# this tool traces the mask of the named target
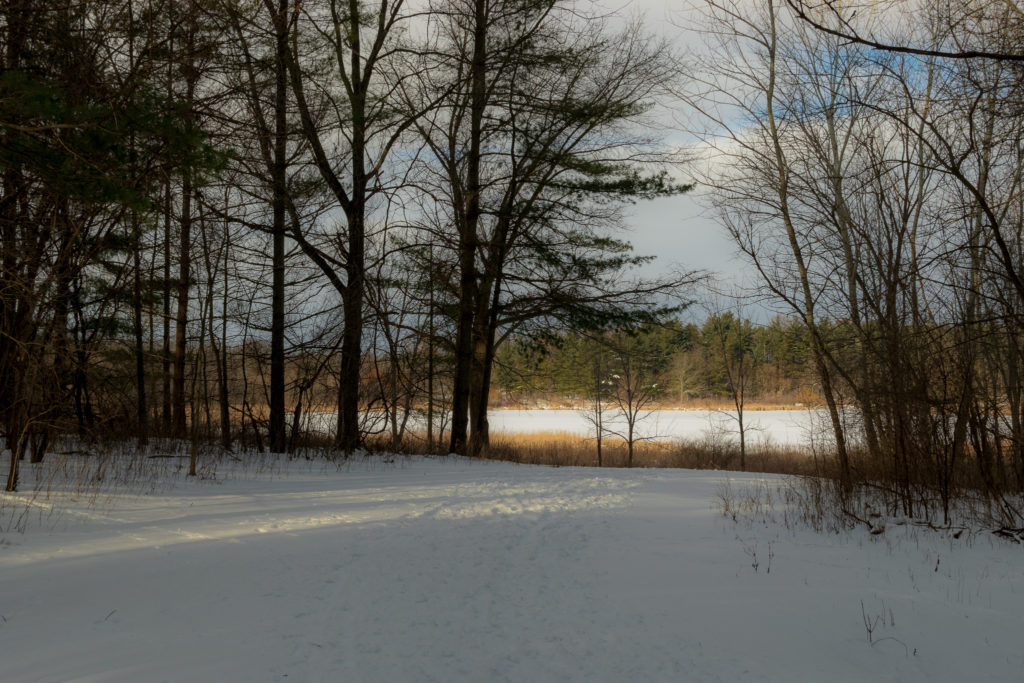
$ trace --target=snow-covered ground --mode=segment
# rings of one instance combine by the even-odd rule
[[[145,494],[51,496],[52,513],[30,515],[27,531],[0,534],[0,650],[3,681],[381,681],[1024,681],[1024,550],[984,532],[953,535],[915,527],[893,527],[875,537],[863,530],[825,535],[761,517],[723,517],[719,505],[726,477],[737,502],[764,478],[716,472],[547,468],[453,458],[356,461],[342,467],[301,461],[281,466],[272,478],[219,469],[215,480],[174,479]],[[10,516],[22,500],[6,497],[0,510]]]

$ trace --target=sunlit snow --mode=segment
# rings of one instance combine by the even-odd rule
[[[822,535],[781,519],[722,516],[719,504],[726,485],[739,500],[745,487],[779,484],[779,478],[697,471],[548,468],[459,459],[370,457],[338,466],[317,461],[279,463],[270,477],[220,464],[212,479],[192,480],[172,474],[148,494],[113,493],[99,497],[28,491],[3,497],[4,526],[21,525],[0,535],[0,636],[4,681],[133,681],[1008,681],[1024,679],[1024,556],[1020,547],[981,530],[960,535],[907,526],[874,537],[864,530]]]

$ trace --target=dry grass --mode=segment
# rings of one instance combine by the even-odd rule
[[[487,458],[535,465],[597,467],[598,462],[595,439],[568,432],[492,433]],[[740,460],[738,449],[734,444],[706,439],[681,441],[642,441],[634,445],[633,467],[739,470]],[[752,448],[747,453],[746,471],[802,475],[820,474],[819,463],[803,449],[776,446]],[[424,453],[426,444],[423,435],[411,434],[396,446],[388,437],[370,438],[367,443],[368,450],[379,452]],[[627,445],[620,439],[607,437],[602,443],[602,467],[626,467],[628,463]],[[434,449],[437,454],[445,452],[444,448]]]
[[[594,440],[574,435],[555,433],[537,433],[526,438],[522,435],[500,435],[492,439],[491,457],[525,463],[558,466],[597,466],[596,444]],[[730,444],[717,443],[706,440],[684,440],[680,441],[644,441],[634,445],[633,467],[739,470],[740,461],[738,449]],[[807,453],[799,450],[776,447],[770,447],[747,452],[747,465],[748,471],[805,474],[813,471],[813,463]],[[603,444],[602,455],[603,467],[627,467],[628,455],[626,444],[618,439],[606,439]]]

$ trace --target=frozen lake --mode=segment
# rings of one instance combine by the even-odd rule
[[[707,439],[738,440],[738,425],[735,411],[691,410],[656,410],[647,412],[638,422],[636,430],[640,438],[662,440],[702,440]],[[814,440],[819,441],[828,430],[823,423],[826,415],[820,410],[768,410],[764,411],[745,411],[744,418],[748,445],[755,446],[766,443],[781,446],[808,446]],[[589,436],[593,435],[594,429],[583,410],[561,409],[536,409],[516,410],[498,409],[489,411],[491,433],[522,434],[559,432]],[[337,416],[328,413],[316,413],[309,416],[309,428],[333,433]],[[624,432],[625,422],[619,411],[607,410],[604,415],[606,430]],[[425,430],[425,416],[421,413],[410,416],[408,429]],[[382,412],[375,429],[384,429]]]
[[[645,414],[637,423],[637,431],[641,437],[663,440],[698,440],[708,438],[738,438],[738,424],[735,411],[687,410],[656,410]],[[765,443],[796,446],[808,444],[821,416],[817,411],[797,411],[776,410],[772,411],[744,411],[744,420],[748,443]],[[587,436],[594,434],[594,428],[582,410],[494,410],[488,413],[492,432],[518,433],[565,432]],[[624,417],[616,411],[607,411],[604,416],[606,428],[623,432],[625,425]]]

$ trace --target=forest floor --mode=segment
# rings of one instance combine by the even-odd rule
[[[893,523],[877,536],[866,531],[816,532],[797,521],[776,493],[790,484],[785,478],[708,471],[553,468],[454,458],[372,456],[337,464],[321,461],[202,462],[200,478],[184,478],[179,458],[107,463],[102,483],[92,484],[98,465],[26,466],[24,492],[0,497],[0,638],[4,681],[446,681],[1024,681],[1024,548],[981,529],[959,533]]]

